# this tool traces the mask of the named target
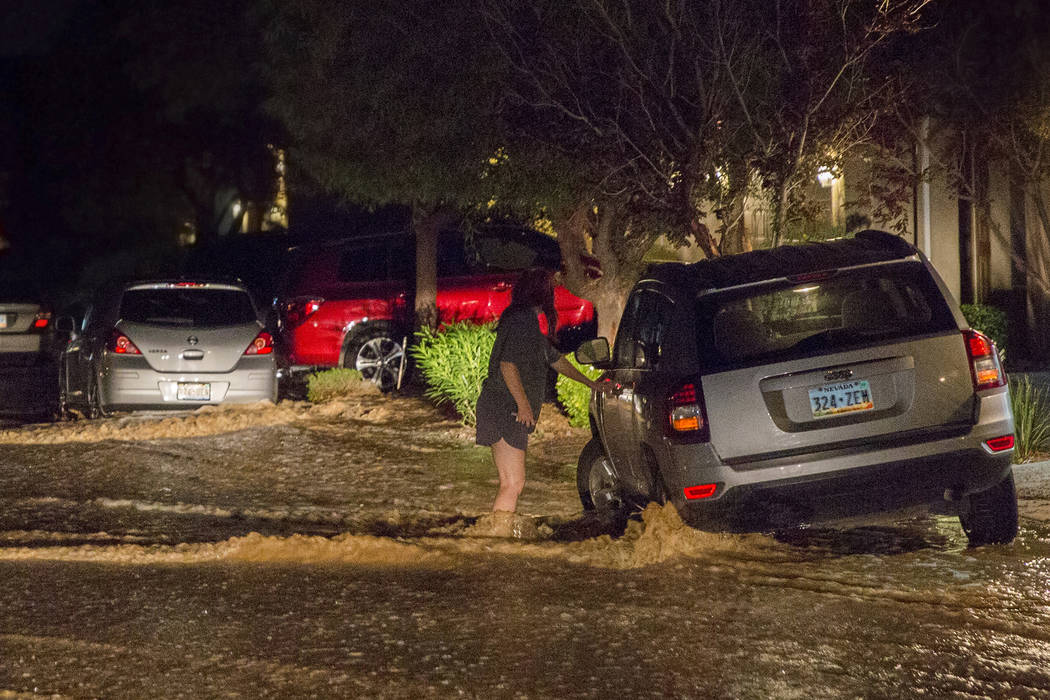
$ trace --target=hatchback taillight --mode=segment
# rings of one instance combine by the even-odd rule
[[[972,330],[965,330],[963,334],[970,363],[972,379],[975,390],[983,390],[1005,386],[1007,382],[1006,374],[1001,365],[996,347],[993,341],[982,333]]]
[[[51,312],[41,312],[35,315],[32,327],[36,329],[44,329],[48,327],[51,319]]]
[[[310,316],[318,310],[324,302],[324,298],[310,297],[299,297],[288,301],[284,304],[283,313],[284,321],[288,326],[293,327],[300,325]]]
[[[273,352],[273,339],[270,333],[264,331],[259,333],[256,337],[243,353],[245,355],[265,355]]]
[[[669,435],[687,437],[697,441],[705,441],[709,439],[709,429],[703,399],[702,390],[699,383],[690,382],[681,385],[674,391],[668,395],[667,402]]]
[[[140,351],[131,340],[118,329],[113,329],[110,335],[106,348],[110,351],[117,354],[140,355]]]

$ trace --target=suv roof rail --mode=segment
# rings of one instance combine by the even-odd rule
[[[882,231],[871,229],[859,232],[852,238],[833,239],[825,242],[790,245],[707,259],[692,263],[659,263],[648,266],[645,277],[662,279],[677,285],[690,286],[696,289],[718,289],[779,278],[791,274],[802,274],[861,264],[897,260],[919,254],[917,249],[901,237]]]

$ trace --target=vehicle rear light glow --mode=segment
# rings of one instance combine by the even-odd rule
[[[709,484],[697,485],[683,488],[684,495],[687,500],[696,500],[708,498],[714,495],[717,490],[717,484],[713,483]]]
[[[245,349],[244,355],[264,355],[273,353],[273,339],[270,333],[264,331],[259,333],[249,346]]]
[[[1015,444],[1015,439],[1013,434],[1012,434],[990,439],[984,442],[992,452],[1000,452],[1013,449]]]
[[[45,328],[49,325],[51,317],[51,313],[47,312],[42,312],[37,314],[33,322],[33,328],[41,329]]]
[[[140,351],[131,340],[117,329],[114,329],[111,334],[107,345],[107,349],[112,352],[118,354],[141,355]]]
[[[963,333],[971,366],[971,374],[975,390],[982,390],[1005,386],[1007,382],[1006,374],[1001,365],[996,347],[993,341],[986,336],[976,331],[966,329]]]
[[[313,298],[303,297],[290,300],[284,304],[284,319],[287,325],[293,327],[300,325],[310,316],[318,310],[324,302],[324,298]]]
[[[690,382],[682,385],[668,396],[667,402],[668,410],[669,427],[671,435],[688,436],[701,441],[708,440],[709,434],[702,394],[697,384]]]

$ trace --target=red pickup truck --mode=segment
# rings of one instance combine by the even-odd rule
[[[411,331],[413,310],[414,251],[412,237],[401,232],[325,243],[293,249],[276,303],[279,314],[279,345],[290,372],[336,367],[356,368],[386,391],[394,386],[401,370],[405,339]],[[560,267],[560,255],[555,240],[528,229],[491,229],[470,235],[457,231],[443,232],[439,239],[437,261],[437,304],[440,323],[470,320],[480,323],[496,320],[509,303],[511,288],[520,270],[533,266]],[[559,347],[567,353],[596,332],[595,315],[593,305],[559,286],[554,297],[559,315],[557,333]]]

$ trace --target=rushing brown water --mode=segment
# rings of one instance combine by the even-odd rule
[[[929,515],[772,533],[718,535],[685,528],[672,509],[651,507],[620,539],[611,539],[580,515],[571,473],[575,445],[537,444],[521,509],[531,540],[489,538],[482,515],[496,488],[486,453],[443,430],[406,432],[396,410],[371,423],[367,406],[313,415],[308,407],[203,413],[191,421],[165,418],[158,423],[121,419],[5,432],[0,476],[0,698],[9,697],[393,697],[594,697],[779,698],[1050,697],[1050,526],[1026,518],[1020,538],[1010,546],[969,549],[955,519]],[[1050,501],[1046,480],[1031,471],[1018,475],[1024,505]]]
[[[571,542],[499,540],[452,535],[406,538],[359,535],[285,537],[252,535],[221,542],[176,545],[98,544],[20,546],[10,538],[0,553],[0,571],[5,583],[0,621],[0,687],[13,692],[60,696],[443,697],[608,697],[612,695],[667,697],[1003,697],[1050,696],[1050,530],[1027,526],[1018,544],[969,551],[953,520],[924,518],[872,528],[787,532],[778,536],[704,534],[682,527],[673,511],[654,509],[621,540],[598,537]]]

